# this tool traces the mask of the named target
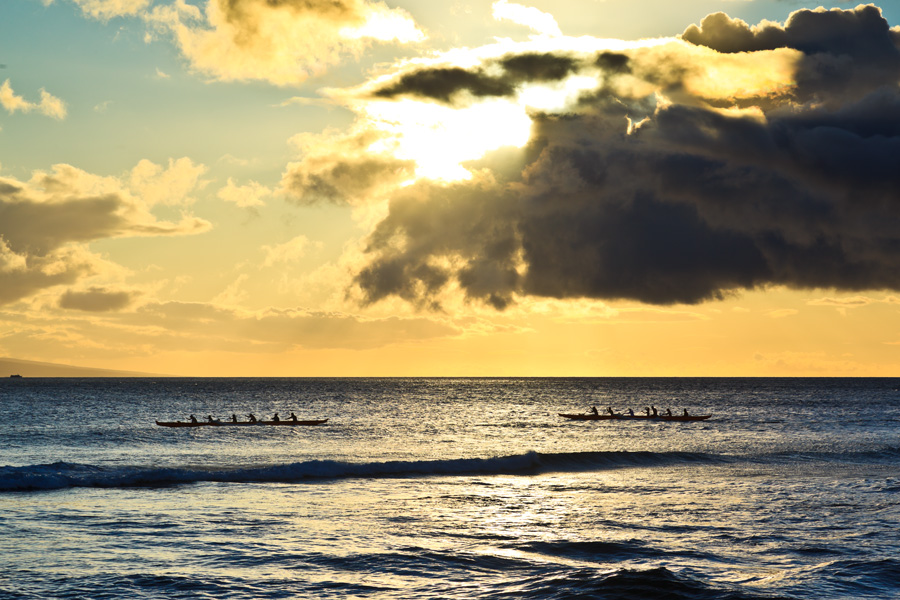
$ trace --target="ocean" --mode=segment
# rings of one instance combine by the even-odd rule
[[[216,598],[223,599],[329,598],[642,599],[900,599],[900,379],[563,378],[559,379],[21,379],[0,380],[0,599]],[[707,421],[684,423],[649,421],[569,421],[557,415],[606,408],[639,412],[648,406],[713,416]],[[240,417],[270,418],[275,413],[329,421],[315,427],[158,427],[155,421]]]

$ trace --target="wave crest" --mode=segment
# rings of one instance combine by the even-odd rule
[[[64,462],[16,467],[0,467],[0,492],[13,492],[51,490],[78,487],[120,487],[163,486],[204,482],[266,483],[299,482],[310,480],[386,477],[418,477],[464,475],[500,475],[533,474],[561,471],[575,472],[639,466],[716,461],[717,457],[696,453],[610,452],[549,453],[530,452],[505,457],[371,462],[358,463],[326,460],[313,460],[243,469],[195,468],[111,467]]]

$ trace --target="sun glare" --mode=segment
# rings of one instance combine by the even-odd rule
[[[447,181],[465,180],[472,175],[460,164],[483,157],[487,152],[506,146],[522,147],[526,144],[530,135],[531,121],[524,107],[507,100],[490,100],[464,108],[456,108],[411,100],[403,100],[398,102],[373,102],[364,109],[378,128],[391,134],[391,141],[381,141],[371,150],[392,152],[397,158],[416,161],[416,176]]]
[[[598,78],[588,76],[574,76],[566,79],[558,86],[549,87],[545,84],[529,85],[523,87],[518,96],[520,103],[528,107],[544,111],[558,111],[563,110],[572,105],[583,92],[598,88]]]

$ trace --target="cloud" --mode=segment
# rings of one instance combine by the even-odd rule
[[[295,85],[339,63],[346,56],[358,56],[373,42],[407,43],[419,41],[425,37],[410,16],[401,9],[391,9],[383,3],[361,0],[207,0],[204,10],[182,0],[153,8],[146,19],[162,31],[173,35],[178,46],[193,67],[215,79],[227,81],[261,79],[280,85]]]
[[[0,305],[10,303],[33,294],[42,289],[60,285],[72,284],[82,278],[92,274],[96,271],[95,259],[83,252],[71,249],[62,249],[42,254],[30,255],[25,252],[15,252],[4,239],[0,239]]]
[[[366,349],[456,335],[461,332],[452,325],[434,319],[393,317],[380,319],[365,318],[347,313],[315,311],[300,309],[269,309],[258,311],[245,311],[201,303],[162,302],[145,304],[133,312],[120,315],[123,322],[134,326],[140,330],[149,325],[155,328],[153,347],[178,349],[201,349],[228,350],[240,352],[273,352],[295,347],[322,349]]]
[[[417,67],[401,74],[395,81],[377,88],[371,94],[377,98],[393,98],[404,95],[415,96],[451,103],[456,95],[464,92],[476,97],[511,97],[520,85],[526,82],[562,80],[577,69],[578,63],[577,59],[564,55],[552,53],[529,52],[524,54],[512,55],[489,61],[483,68],[472,69],[458,66]]]
[[[354,279],[365,304],[396,296],[420,306],[440,306],[442,296],[456,292],[503,310],[519,297],[630,299],[652,304],[692,304],[729,297],[742,290],[780,286],[851,291],[900,288],[900,124],[900,61],[887,24],[876,7],[862,6],[852,10],[797,10],[784,25],[768,23],[752,28],[721,15],[708,18],[681,39],[628,45],[575,49],[570,39],[551,39],[560,49],[536,54],[534,44],[507,47],[503,55],[471,54],[469,63],[460,60],[453,66],[409,63],[357,90],[362,112],[391,101],[413,114],[413,103],[463,112],[490,102],[504,102],[510,112],[521,109],[523,87],[540,85],[561,96],[570,81],[591,77],[594,83],[554,109],[530,110],[530,142],[500,170],[483,161],[468,181],[440,184],[421,179],[391,193],[388,211],[368,237],[365,260]],[[548,58],[565,59],[565,69],[539,70],[536,65],[554,65]],[[520,56],[524,69],[509,69]],[[483,136],[494,133],[486,123]]]
[[[36,111],[47,116],[61,120],[66,117],[67,111],[65,103],[60,99],[50,94],[43,89],[40,90],[41,95],[41,99],[39,103],[33,103],[26,100],[22,97],[15,94],[10,84],[10,80],[6,79],[0,88],[0,103],[11,115],[18,111],[25,113]]]
[[[220,189],[217,193],[217,197],[227,202],[231,202],[242,208],[251,208],[251,209],[265,205],[264,197],[271,195],[271,189],[255,181],[250,181],[247,185],[239,186],[233,182],[232,178],[228,178],[226,186]]]
[[[767,21],[753,27],[738,19],[732,19],[723,13],[711,14],[702,20],[700,26],[690,25],[681,36],[687,41],[727,53],[752,52],[782,48],[796,49],[804,54],[803,63],[798,71],[796,95],[801,101],[817,100],[835,105],[849,99],[858,99],[880,86],[896,84],[897,74],[900,70],[900,51],[897,33],[891,29],[876,5],[861,5],[852,10],[830,9],[800,10],[792,13],[784,25]]]
[[[321,134],[300,134],[292,138],[292,142],[299,148],[302,156],[301,160],[289,163],[282,177],[281,190],[290,201],[303,205],[313,205],[323,203],[342,205],[354,205],[363,204],[413,178],[414,161],[397,157],[390,152],[390,148],[379,147],[387,141],[385,135],[371,130],[355,129],[346,134],[329,130]]]
[[[136,297],[136,293],[131,291],[120,291],[112,290],[102,287],[91,287],[85,290],[66,290],[59,299],[60,308],[92,312],[105,312],[122,310],[130,305]]]
[[[229,306],[236,306],[240,304],[248,298],[249,294],[243,287],[246,282],[250,277],[246,274],[241,274],[235,281],[228,285],[224,291],[216,296],[213,300],[213,304],[223,304]]]
[[[171,187],[172,169],[142,167],[143,176],[126,178],[100,177],[68,165],[54,165],[52,172],[36,171],[28,182],[0,176],[0,302],[7,303],[29,296],[43,289],[57,285],[71,285],[88,276],[108,269],[103,260],[89,251],[86,244],[97,240],[121,237],[182,235],[199,233],[209,230],[210,224],[206,221],[185,214],[178,223],[158,220],[149,210],[159,200],[152,191]],[[150,190],[150,197],[144,199],[139,193]],[[68,300],[77,302],[81,297],[77,294]],[[151,170],[159,179],[159,183],[149,174]]]
[[[514,3],[510,3],[506,0],[499,0],[493,3],[492,8],[494,18],[498,20],[507,20],[527,27],[539,34],[554,36],[562,35],[558,25],[553,16],[536,8]]]
[[[112,18],[122,16],[130,16],[138,14],[150,5],[151,0],[72,0],[75,4],[79,5],[84,14],[96,19],[106,21]]]
[[[315,243],[310,241],[306,236],[300,235],[282,244],[262,246],[266,256],[262,266],[273,266],[279,263],[287,263],[294,262],[304,257],[309,247],[321,247],[321,243]]]
[[[153,206],[159,204],[169,206],[191,204],[195,200],[189,195],[194,190],[204,187],[207,183],[200,178],[206,171],[206,167],[202,165],[195,165],[187,156],[176,160],[169,159],[167,168],[156,164],[146,159],[141,160],[132,170],[130,174],[130,186],[134,193],[138,195],[146,206]]]

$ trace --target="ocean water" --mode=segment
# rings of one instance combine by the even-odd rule
[[[0,598],[235,598],[399,598],[817,599],[900,599],[900,379],[595,379],[8,379],[0,382]],[[707,422],[568,422],[558,412],[585,412],[591,407],[642,410],[646,405],[713,416]],[[213,417],[290,415],[304,419],[329,418],[321,427],[163,428],[153,421]]]

